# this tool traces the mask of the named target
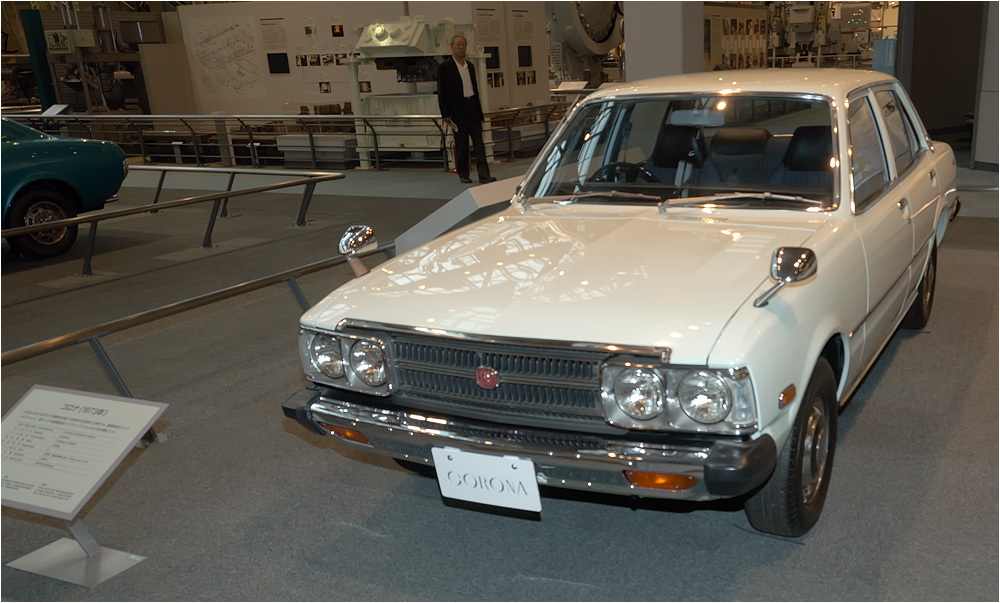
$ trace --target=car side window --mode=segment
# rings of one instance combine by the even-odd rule
[[[849,130],[851,149],[851,168],[855,208],[858,212],[871,203],[883,189],[888,182],[889,178],[882,141],[877,128],[872,107],[867,97],[863,97],[851,101],[849,115]]]
[[[875,92],[877,103],[887,130],[888,139],[891,146],[891,154],[895,164],[897,174],[902,174],[913,161],[919,151],[919,146],[913,129],[895,93],[887,90]]]

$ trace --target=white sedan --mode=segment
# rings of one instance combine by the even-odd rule
[[[867,71],[793,69],[703,73],[642,81],[600,91],[575,106],[532,165],[508,208],[393,258],[330,294],[301,318],[300,351],[309,386],[285,401],[284,412],[312,430],[399,460],[410,467],[434,466],[444,497],[540,512],[539,485],[648,497],[699,500],[740,498],[753,527],[769,533],[798,537],[818,520],[831,480],[839,411],[898,327],[922,330],[932,309],[937,249],[955,203],[955,159],[950,147],[930,140],[908,97],[895,78]],[[355,228],[345,238],[342,250],[351,255],[373,235],[370,228]]]

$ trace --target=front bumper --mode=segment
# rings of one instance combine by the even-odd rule
[[[697,501],[740,496],[751,491],[768,479],[774,468],[777,454],[774,441],[766,434],[754,440],[692,437],[679,443],[612,438],[571,432],[519,427],[443,416],[431,416],[416,411],[372,406],[380,400],[343,391],[311,386],[293,395],[282,404],[284,413],[315,433],[338,436],[331,427],[359,431],[371,444],[366,445],[342,437],[344,442],[387,456],[433,466],[431,448],[448,446],[472,452],[497,456],[510,455],[533,460],[539,485],[606,493]],[[625,476],[626,470],[688,476],[697,479],[693,486],[674,491],[633,486]]]

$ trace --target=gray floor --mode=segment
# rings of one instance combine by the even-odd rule
[[[939,278],[933,317],[924,333],[897,335],[840,417],[840,437],[829,498],[821,521],[806,537],[791,541],[763,536],[750,529],[741,510],[729,504],[679,505],[545,491],[539,522],[445,505],[434,481],[400,470],[394,463],[307,433],[281,414],[280,402],[304,385],[296,349],[297,304],[286,286],[274,287],[105,338],[106,347],[136,397],[170,404],[157,427],[164,441],[131,453],[81,517],[101,545],[147,557],[147,561],[91,590],[3,567],[0,595],[6,600],[998,600],[998,201],[996,192],[964,195],[963,215],[953,222],[939,254]],[[384,174],[353,172],[314,200],[307,228],[290,227],[298,199],[281,193],[231,205],[234,216],[220,222],[213,250],[199,249],[208,208],[189,208],[102,226],[94,277],[79,277],[82,243],[64,258],[46,262],[17,261],[4,249],[2,285],[2,350],[7,350],[332,255],[344,226],[369,221],[386,242],[463,189],[452,174],[396,170]],[[1,405],[6,412],[34,383],[111,394],[116,393],[88,349],[79,346],[3,368]],[[3,508],[1,561],[5,564],[66,535],[60,521]],[[303,289],[312,302],[351,276],[342,268],[303,278]],[[123,192],[122,206],[141,203],[151,192],[135,177]],[[963,183],[996,183],[997,174],[962,170]],[[494,169],[500,177],[514,176],[526,166],[521,162]],[[171,189],[170,198],[193,192]]]

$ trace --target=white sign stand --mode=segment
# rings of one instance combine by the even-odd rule
[[[2,505],[61,519],[74,539],[64,538],[12,562],[7,566],[84,586],[93,587],[143,561],[145,557],[101,547],[76,516],[168,406],[161,403],[61,389],[36,385],[2,418]]]

